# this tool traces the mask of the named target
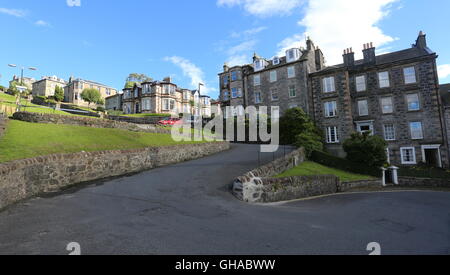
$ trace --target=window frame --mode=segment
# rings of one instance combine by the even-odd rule
[[[404,84],[406,85],[415,84],[417,83],[417,74],[416,67],[414,66],[410,66],[408,67],[404,67],[402,71],[403,71]],[[414,70],[414,74],[410,74],[414,76],[414,82],[407,82],[407,77],[406,70],[409,70],[407,69],[412,69]]]
[[[336,92],[336,89],[335,76],[330,76],[326,77],[323,77],[322,80],[322,91],[327,94]],[[328,84],[330,84],[332,89],[330,90],[328,90]],[[330,83],[327,83],[327,80],[329,80],[331,79]]]
[[[401,147],[400,150],[401,157],[401,161],[402,165],[416,165],[417,163],[416,148],[414,147]],[[412,156],[413,160],[409,161],[408,162],[405,158],[406,156],[404,153],[405,150],[411,150],[412,152]]]
[[[356,92],[363,92],[367,91],[367,84],[366,75],[359,75],[355,77],[355,88]],[[364,89],[361,90],[357,88],[359,87],[358,85],[358,78],[363,78]]]
[[[260,86],[261,84],[261,74],[255,74],[253,78],[253,84],[256,88],[256,86]],[[255,80],[258,79],[258,81]]]
[[[289,98],[296,98],[297,96],[297,90],[295,85],[289,85],[288,88],[288,92]],[[292,93],[292,87],[294,92],[293,95],[292,95],[291,91]]]
[[[378,85],[380,89],[389,88],[391,87],[391,85],[390,72],[388,71],[380,71],[382,72],[378,72]],[[383,74],[387,74],[387,84],[389,85],[385,86],[382,86],[382,82],[381,75]],[[383,79],[383,81],[386,81],[386,79]]]
[[[391,123],[387,123],[389,124],[385,124],[383,125],[384,135],[384,139],[387,141],[396,141],[396,129],[395,124]],[[392,126],[392,130],[393,138],[390,138],[386,135],[388,134],[387,127],[388,126]]]
[[[394,100],[393,96],[385,96],[380,98],[381,111],[383,115],[392,114],[394,113]],[[385,112],[385,108],[384,107],[385,105],[383,104],[385,99],[390,99],[390,101],[391,111],[389,112]]]
[[[293,66],[288,66],[287,69],[287,74],[289,79],[294,78],[296,77],[296,73],[295,66],[291,65]]]
[[[254,93],[254,100],[255,104],[261,104],[262,102],[261,92],[258,91]],[[258,94],[258,98],[257,96]],[[257,100],[258,99],[260,100]]]
[[[337,117],[337,101],[335,100],[331,100],[333,101],[326,101],[324,104],[324,108],[325,118],[332,118]],[[332,103],[333,109],[333,115],[330,115],[330,113],[331,113],[329,109],[330,105],[328,104]]]
[[[269,73],[269,79],[270,83],[274,83],[278,81],[278,77],[277,70],[271,70]]]
[[[271,100],[272,102],[279,101],[279,95],[278,90],[277,88],[273,88],[271,89],[270,90],[270,94]],[[274,98],[274,94],[278,95],[277,96],[276,99]]]
[[[369,103],[368,99],[360,99],[362,100],[358,100],[358,114],[360,117],[369,116],[370,111],[369,108]],[[363,102],[367,103],[366,104],[366,108],[367,112],[366,114],[362,114],[361,109],[362,111],[361,104]]]
[[[424,132],[423,123],[419,121],[414,121],[409,123],[409,126],[411,138],[413,140],[423,140],[424,138]],[[413,126],[413,124],[420,124],[420,129],[421,133],[419,137],[414,137]]]
[[[410,94],[406,94],[406,101],[408,112],[414,112],[421,111],[422,107],[421,100],[420,102],[420,97],[419,93],[408,93]],[[411,107],[410,102],[409,100],[410,96],[417,96],[417,101],[418,105],[417,109],[412,109],[411,110],[410,105]]]
[[[336,144],[340,142],[339,139],[339,131],[338,127],[334,126],[330,126],[326,127],[326,143],[329,144]],[[334,130],[334,140],[332,140],[332,134],[331,130]]]

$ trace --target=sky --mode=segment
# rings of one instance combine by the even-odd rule
[[[450,5],[448,0],[230,0],[9,0],[0,0],[0,33],[2,37],[0,44],[0,85],[7,86],[13,75],[20,74],[19,68],[9,68],[7,64],[16,64],[20,67],[37,67],[37,71],[25,70],[25,76],[37,78],[54,75],[67,80],[71,76],[99,82],[119,89],[123,88],[127,76],[131,73],[143,73],[157,80],[170,76],[177,85],[184,88],[195,89],[200,81],[206,85],[202,92],[214,98],[218,97],[218,74],[222,69],[225,62],[234,65],[250,63],[254,52],[266,58],[282,55],[287,48],[304,46],[306,37],[310,37],[324,52],[328,65],[342,63],[343,49],[352,47],[360,58],[363,43],[373,42],[380,54],[408,48],[415,42],[419,31],[423,30],[427,35],[429,47],[439,54],[438,63],[440,83],[450,83],[450,22],[447,18]]]

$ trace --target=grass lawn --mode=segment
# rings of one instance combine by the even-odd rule
[[[153,114],[149,113],[147,114],[138,114],[122,115],[125,117],[134,117],[138,118],[149,117],[169,117],[172,115],[168,114]]]
[[[3,137],[0,137],[0,162],[5,162],[9,161],[59,153],[72,153],[84,151],[90,152],[94,151],[113,150],[133,149],[158,146],[168,146],[180,144],[184,144],[201,143],[201,142],[174,142],[169,134],[157,134],[133,132],[116,129],[103,129],[66,125],[44,124],[39,124],[10,120],[8,123],[6,131]]]
[[[24,105],[22,106],[21,111],[36,113],[56,114],[61,115],[71,115],[69,113],[57,110],[46,108],[42,108],[42,106],[33,104],[22,98],[21,101],[21,105]],[[15,105],[16,100],[15,96],[3,93],[0,93],[0,105],[10,106],[12,107],[16,107],[16,103]],[[9,114],[7,115],[11,115],[13,114]]]
[[[289,177],[294,176],[301,176],[324,175],[335,175],[339,177],[342,182],[346,182],[364,180],[369,180],[374,178],[372,177],[363,175],[355,174],[340,170],[324,166],[314,162],[305,162],[300,165],[277,176],[277,178]]]

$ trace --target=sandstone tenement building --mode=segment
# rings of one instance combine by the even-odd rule
[[[40,80],[33,83],[32,86],[32,95],[35,96],[46,96],[44,97],[54,96],[56,87],[59,87],[64,88],[66,85],[66,81],[55,76],[50,76],[52,77],[44,77]]]
[[[92,88],[97,90],[100,92],[102,99],[117,94],[118,92],[117,90],[108,86],[98,83],[91,81],[79,79],[73,79],[72,76],[64,89],[64,102],[71,103],[75,105],[83,107],[88,107],[86,106],[90,105],[81,98],[81,94],[84,89]]]
[[[351,48],[345,50],[342,64],[325,67],[322,52],[308,39],[306,49],[295,49],[287,51],[286,56],[268,61],[255,55],[253,65],[238,66],[231,68],[224,66],[224,72],[220,74],[221,101],[224,106],[279,106],[282,113],[291,107],[302,107],[324,131],[327,151],[339,156],[346,156],[341,144],[355,132],[366,132],[383,137],[389,144],[387,152],[390,163],[395,165],[410,166],[422,163],[439,167],[449,167],[448,141],[450,134],[445,127],[444,110],[439,92],[439,83],[436,64],[437,54],[427,46],[426,35],[421,32],[412,48],[377,56],[372,43],[364,44],[363,60],[355,60],[355,54]],[[450,111],[447,109],[447,126],[450,126]]]

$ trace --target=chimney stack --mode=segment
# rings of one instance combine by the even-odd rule
[[[426,34],[422,31],[420,31],[418,38],[417,38],[415,46],[418,48],[423,49],[427,48]]]
[[[353,67],[354,65],[355,59],[355,55],[352,48],[348,48],[344,50],[343,58],[344,60],[344,65],[347,67]]]
[[[229,68],[228,63],[225,63],[223,67],[223,71],[226,72],[230,71],[229,70]]]
[[[376,62],[375,47],[373,46],[373,42],[368,43],[364,44],[363,48],[364,64],[375,64]]]
[[[325,66],[325,59],[323,54],[319,47],[317,46],[315,49],[315,58],[316,70],[318,71],[322,70]]]

